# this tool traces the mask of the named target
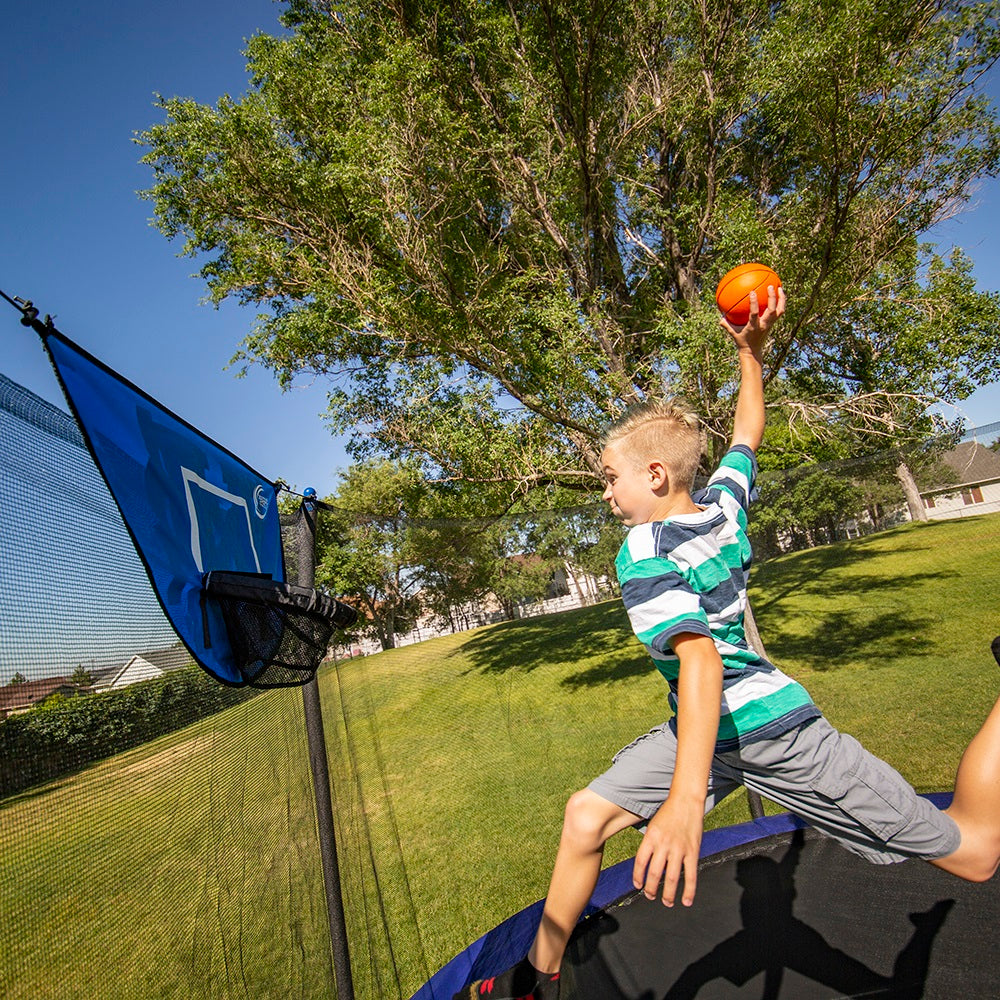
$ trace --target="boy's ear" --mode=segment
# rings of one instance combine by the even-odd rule
[[[649,477],[650,484],[650,488],[655,491],[660,491],[669,485],[669,479],[667,470],[664,464],[655,460],[649,463],[647,467],[647,473]]]

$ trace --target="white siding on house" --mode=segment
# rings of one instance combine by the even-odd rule
[[[958,485],[923,493],[924,505],[930,520],[948,519],[1000,512],[1000,480],[993,480]]]

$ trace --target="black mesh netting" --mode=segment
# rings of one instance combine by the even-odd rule
[[[109,495],[67,415],[0,377],[0,938],[0,996],[15,998],[333,998],[336,993],[303,699],[292,687],[261,690],[221,686],[189,662],[161,614]],[[383,649],[370,619],[335,639],[339,653],[315,674],[325,722],[339,865],[356,996],[365,1000],[406,1000],[453,955],[546,892],[566,797],[602,770],[613,752],[668,714],[663,683],[636,644],[607,580],[596,572],[567,576],[545,602],[450,608],[436,617],[403,616]],[[763,562],[752,581],[764,641],[776,661],[802,676],[827,713],[925,790],[949,787],[960,754],[996,692],[989,640],[996,632],[995,594],[1000,583],[1000,524],[995,513],[963,518],[1000,502],[989,483],[963,484],[934,494],[956,519],[883,531],[894,515],[880,493],[869,520],[833,517],[800,529],[778,523],[775,505],[765,541],[813,546]],[[438,585],[463,568],[455,558],[487,538],[487,521],[526,542],[530,527],[511,518],[458,523],[427,521],[414,526],[434,541]],[[252,629],[262,648],[247,651],[247,664],[299,660],[273,644],[291,631],[266,601]],[[353,516],[338,525],[339,539],[354,531],[372,549],[395,534],[395,524]],[[747,819],[746,802],[736,799],[712,813],[710,826]],[[608,844],[608,864],[633,855],[638,840],[629,832]],[[381,593],[364,613],[373,619],[388,597]],[[814,466],[786,482],[809,486]],[[310,633],[302,641],[312,654],[324,638]],[[412,570],[396,586],[422,583]]]
[[[261,688],[300,684],[312,678],[331,646],[335,629],[353,624],[357,615],[351,608],[314,590],[248,574],[214,571],[205,575],[204,594],[219,604],[239,672],[248,683]]]
[[[262,692],[221,685],[192,663],[162,613],[112,499],[68,415],[0,375],[0,804],[0,994],[5,998],[239,998],[332,997],[330,943],[301,694],[292,688]]]

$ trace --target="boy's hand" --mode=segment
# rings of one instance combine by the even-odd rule
[[[786,298],[783,287],[779,285],[777,289],[768,285],[768,299],[765,311],[761,314],[756,292],[751,292],[749,297],[750,307],[749,321],[741,327],[734,327],[723,314],[719,323],[729,334],[739,349],[748,349],[758,358],[768,333],[785,311]]]
[[[635,887],[642,890],[647,899],[655,900],[661,879],[663,880],[662,900],[665,906],[673,906],[680,877],[684,875],[683,905],[690,906],[694,901],[697,883],[697,871],[704,820],[704,803],[683,803],[677,797],[668,799],[649,822],[635,859],[633,877]]]

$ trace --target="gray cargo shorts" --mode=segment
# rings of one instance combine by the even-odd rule
[[[898,772],[863,748],[857,740],[834,729],[824,717],[808,721],[782,735],[755,742],[732,752],[717,753],[713,759],[706,802],[706,812],[742,785],[776,803],[872,863],[891,864],[911,858],[934,859],[953,853],[960,844],[960,833],[953,819],[917,794]],[[593,792],[648,821],[667,797],[675,769],[677,740],[668,724],[662,724],[627,746],[615,756],[611,767],[588,786]]]

